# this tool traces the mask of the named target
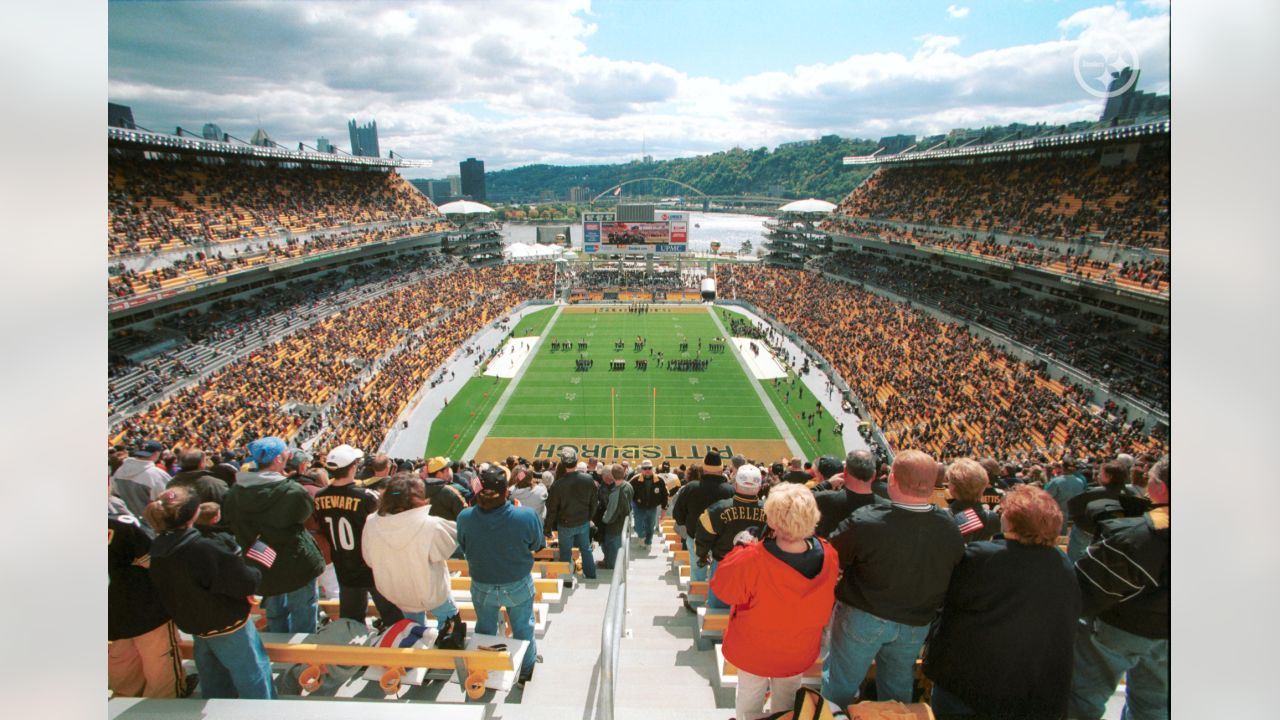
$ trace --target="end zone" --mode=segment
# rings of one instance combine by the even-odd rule
[[[717,448],[727,461],[735,453],[762,462],[771,462],[792,456],[788,444],[782,440],[730,440],[722,438],[644,439],[572,438],[519,438],[489,437],[484,440],[474,455],[478,461],[501,461],[511,455],[521,456],[530,460],[558,458],[561,448],[573,447],[581,458],[594,457],[607,462],[649,460],[657,462],[668,461],[674,466],[702,461],[712,447]]]

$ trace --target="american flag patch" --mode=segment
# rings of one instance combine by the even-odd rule
[[[401,619],[388,628],[378,642],[377,647],[406,648],[412,648],[421,644],[428,629],[423,625],[408,619]]]
[[[276,558],[276,552],[262,541],[258,539],[245,553],[246,559],[252,559],[266,568],[270,568]]]
[[[955,516],[960,531],[962,535],[971,533],[984,527],[984,523],[973,508],[968,508]]]

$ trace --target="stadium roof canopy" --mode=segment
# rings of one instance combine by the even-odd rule
[[[779,212],[790,213],[829,213],[836,209],[836,204],[813,198],[808,199],[800,200],[789,203],[779,208]]]
[[[1045,150],[1059,150],[1106,142],[1132,140],[1170,134],[1171,120],[1161,120],[1142,124],[1083,131],[1079,132],[986,144],[917,152],[907,151],[887,156],[876,154],[862,156],[844,157],[843,165],[864,165],[919,162],[929,160],[944,160]]]
[[[459,200],[442,205],[438,208],[443,214],[448,215],[456,214],[467,215],[485,214],[494,212],[493,208],[478,202],[463,200]]]
[[[108,144],[160,152],[182,152],[207,155],[217,155],[261,159],[389,169],[411,167],[419,168],[432,166],[432,160],[412,160],[399,157],[369,157],[335,153],[325,153],[300,149],[294,150],[277,146],[263,146],[240,142],[227,142],[186,135],[172,135],[144,130],[113,127],[108,127]]]

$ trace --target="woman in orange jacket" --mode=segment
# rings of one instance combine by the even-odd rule
[[[813,536],[820,515],[811,492],[802,485],[783,483],[772,488],[764,506],[768,531],[763,540],[744,536],[721,562],[711,582],[713,593],[732,607],[723,643],[724,657],[739,669],[735,706],[737,720],[752,720],[764,716],[765,692],[771,692],[773,711],[788,709],[804,674],[818,657],[823,630],[831,615],[839,569],[838,553],[824,540]]]

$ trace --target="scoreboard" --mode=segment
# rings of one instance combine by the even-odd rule
[[[583,250],[588,253],[636,254],[649,253],[682,253],[687,251],[689,214],[684,212],[655,211],[653,221],[619,221],[615,212],[583,213]]]

